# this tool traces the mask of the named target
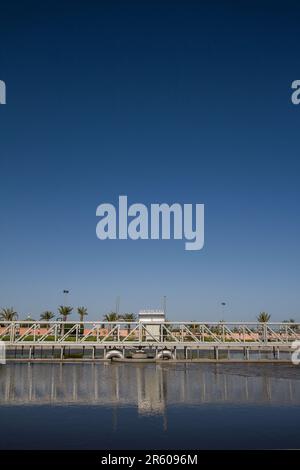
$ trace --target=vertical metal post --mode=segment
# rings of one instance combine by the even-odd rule
[[[267,326],[265,322],[263,325],[263,337],[264,343],[267,343]]]
[[[214,352],[215,360],[219,360],[219,350],[217,346],[214,348]]]
[[[11,343],[15,342],[15,324],[13,323],[11,323],[10,328],[10,341]]]

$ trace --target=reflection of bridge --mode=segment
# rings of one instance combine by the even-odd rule
[[[300,405],[300,382],[295,375],[295,369],[289,366],[276,377],[276,368],[269,366],[262,367],[239,365],[226,365],[220,369],[219,365],[209,364],[179,364],[167,367],[163,364],[131,365],[118,363],[111,367],[104,364],[50,364],[46,365],[28,363],[10,365],[0,370],[0,405],[49,404],[98,405],[113,407],[136,406],[141,414],[163,414],[166,407],[174,405],[199,405],[207,403],[218,403],[293,404]]]
[[[173,359],[178,358],[177,351],[182,351],[182,359],[189,359],[193,358],[193,352],[202,350],[213,351],[215,360],[219,358],[219,351],[242,351],[245,358],[249,359],[250,350],[262,350],[271,352],[275,357],[279,358],[279,351],[291,351],[291,345],[293,341],[300,340],[300,323],[264,323],[212,322],[208,323],[198,322],[165,322],[158,325],[159,333],[154,335],[147,324],[140,322],[68,322],[56,321],[52,322],[32,321],[22,321],[6,322],[2,321],[0,325],[0,339],[6,343],[9,349],[21,347],[23,352],[25,347],[30,359],[37,348],[53,349],[59,347],[61,360],[63,358],[66,346],[78,349],[79,348],[91,351],[91,358],[95,359],[98,351],[103,351],[102,358],[106,357],[108,350],[117,349],[124,358],[127,351],[137,347],[151,347],[157,357],[162,350],[166,348],[171,351]]]

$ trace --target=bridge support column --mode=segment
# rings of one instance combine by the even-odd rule
[[[277,347],[273,347],[273,355],[274,359],[275,359],[279,360],[280,356],[280,350],[278,346]]]
[[[215,360],[218,360],[219,358],[219,351],[218,347],[215,347],[214,350],[214,354]]]
[[[244,358],[245,360],[249,360],[250,358],[250,352],[248,347],[245,347],[244,350]]]
[[[64,354],[64,346],[61,347],[60,355],[60,359],[63,360]]]
[[[29,350],[29,360],[31,360],[32,356],[32,348],[30,345]]]
[[[95,357],[95,346],[93,346],[92,349],[92,358],[94,361]]]
[[[187,346],[184,346],[184,357],[187,361],[188,356],[187,351]]]
[[[174,355],[174,359],[177,359],[177,351],[176,346],[174,346],[173,355]]]

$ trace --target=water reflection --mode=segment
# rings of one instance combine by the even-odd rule
[[[10,364],[0,368],[0,405],[49,404],[61,405],[65,404],[80,405],[136,406],[140,414],[164,414],[166,407],[170,405],[192,405],[226,403],[242,404],[247,403],[259,404],[300,405],[300,376],[298,368],[290,366],[254,365],[256,366],[236,365],[179,364],[175,365],[148,364],[142,365],[116,364]]]

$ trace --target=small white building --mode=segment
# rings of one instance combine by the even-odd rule
[[[146,341],[153,341],[157,340],[162,341],[161,326],[165,321],[165,312],[162,310],[141,310],[138,317],[140,322],[145,325],[146,328],[145,333],[145,337]]]

